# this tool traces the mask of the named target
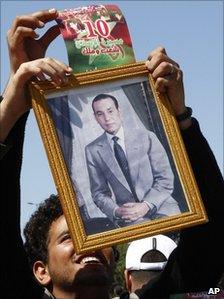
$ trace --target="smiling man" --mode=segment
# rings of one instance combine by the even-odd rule
[[[90,298],[105,299],[109,298],[109,291],[112,281],[115,264],[114,248],[106,248],[101,250],[97,250],[90,253],[78,255],[75,253],[72,241],[69,233],[67,224],[64,216],[57,196],[52,196],[41,204],[36,212],[31,217],[25,228],[24,233],[26,240],[25,247],[31,267],[36,278],[40,285],[45,286],[45,295],[48,298],[61,298],[65,299],[76,298]]]

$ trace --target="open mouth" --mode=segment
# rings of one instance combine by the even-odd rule
[[[80,264],[102,264],[102,261],[98,258],[94,256],[87,256],[80,260]]]

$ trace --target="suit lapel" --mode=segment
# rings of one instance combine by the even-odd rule
[[[101,157],[104,161],[105,163],[113,174],[121,183],[123,185],[130,191],[131,191],[129,186],[121,170],[115,157],[112,149],[109,143],[105,132],[102,136],[102,137],[98,142],[98,150]]]

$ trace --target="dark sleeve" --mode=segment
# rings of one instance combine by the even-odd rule
[[[219,169],[214,156],[206,140],[201,133],[198,122],[193,118],[193,124],[190,129],[183,132],[183,139],[201,195],[207,214],[209,222],[203,225],[198,226],[186,229],[182,231],[179,244],[176,255],[177,260],[180,270],[180,277],[182,277],[180,284],[182,291],[206,291],[211,287],[216,286],[224,269],[224,263],[223,246],[221,240],[223,235],[224,221],[224,183],[222,175]]]
[[[10,144],[6,144],[0,143],[0,162],[6,154],[11,148],[11,145]]]
[[[28,114],[26,114],[20,118],[11,131],[5,142],[5,146],[1,145],[1,152],[4,154],[0,162],[1,162],[1,258],[1,285],[3,288],[2,293],[6,294],[5,298],[39,298],[39,287],[36,282],[34,282],[33,276],[29,267],[24,249],[20,231],[20,176],[22,160],[22,153],[24,137],[24,128]],[[38,297],[34,295],[38,293]]]
[[[224,184],[222,176],[212,152],[206,140],[201,133],[198,122],[194,118],[192,126],[182,132],[182,136],[201,195],[209,220],[206,224],[196,226],[182,230],[180,236],[180,241],[177,248],[171,255],[165,269],[160,277],[143,288],[141,292],[141,298],[149,298],[149,296],[155,296],[151,298],[168,298],[169,294],[180,293],[203,291],[207,291],[211,287],[215,287],[217,284],[221,275],[224,271],[224,262],[223,247],[221,240],[223,235],[224,219]]]

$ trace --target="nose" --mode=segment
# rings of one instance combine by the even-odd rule
[[[111,118],[109,113],[105,113],[104,118],[106,122],[110,120],[110,118]]]

